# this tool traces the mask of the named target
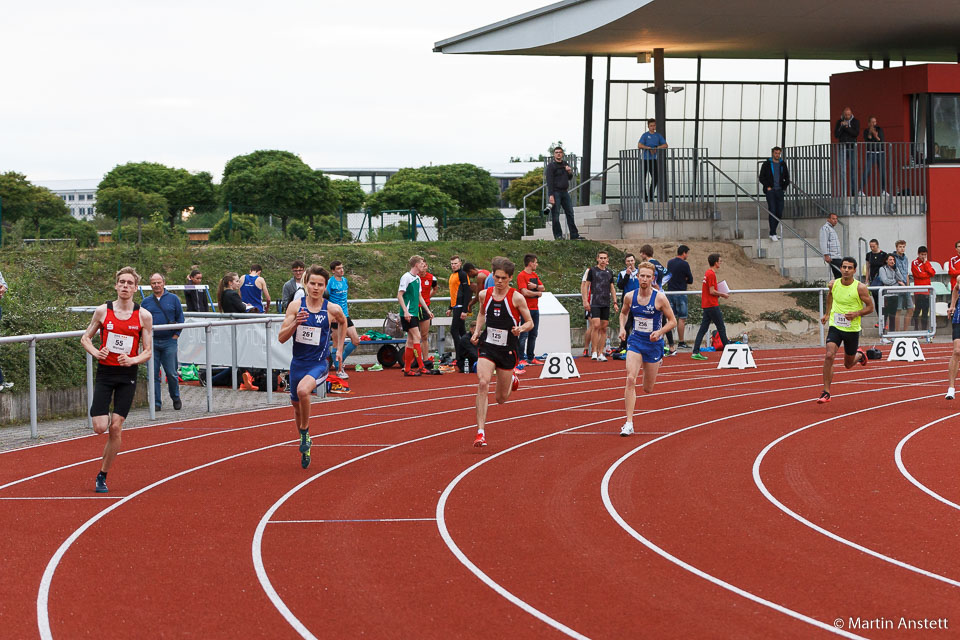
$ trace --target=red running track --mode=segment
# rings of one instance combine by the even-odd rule
[[[91,492],[103,440],[92,436],[0,454],[0,516],[4,569],[0,576],[0,637],[409,638],[491,637],[700,638],[920,637],[933,631],[873,628],[900,624],[948,624],[936,637],[952,637],[960,623],[960,563],[955,552],[960,521],[956,427],[960,405],[941,399],[949,348],[930,345],[925,363],[872,363],[835,374],[833,403],[819,406],[821,351],[756,351],[758,370],[723,370],[677,357],[665,360],[655,393],[638,399],[637,436],[621,439],[623,364],[581,362],[583,378],[567,381],[526,379],[507,405],[490,407],[487,449],[473,449],[475,378],[463,375],[401,379],[394,371],[353,376],[354,395],[313,406],[313,466],[300,469],[291,408],[248,412],[124,431],[124,450],[111,473],[108,498]]]

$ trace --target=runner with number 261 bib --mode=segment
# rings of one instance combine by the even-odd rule
[[[642,262],[637,268],[637,277],[639,288],[625,294],[620,314],[620,341],[627,341],[625,397],[626,420],[619,435],[626,437],[634,434],[633,417],[636,401],[636,381],[642,366],[643,374],[642,386],[644,393],[652,393],[664,352],[664,338],[677,324],[673,310],[665,294],[653,288],[656,271],[656,266],[649,262]],[[633,323],[628,337],[627,321],[632,317]]]
[[[504,257],[494,272],[494,286],[479,292],[480,309],[484,312],[479,314],[471,342],[478,346],[478,387],[476,405],[476,413],[478,430],[474,443],[476,447],[486,446],[485,433],[485,423],[487,414],[489,385],[495,370],[497,375],[496,398],[499,405],[505,403],[513,390],[519,386],[519,379],[512,373],[519,360],[519,335],[533,328],[533,322],[523,295],[509,285],[515,269],[515,264]]]

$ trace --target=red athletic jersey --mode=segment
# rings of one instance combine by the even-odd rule
[[[99,363],[111,366],[129,366],[119,364],[118,357],[122,353],[130,357],[138,355],[142,328],[138,304],[134,302],[134,310],[130,317],[121,321],[116,315],[113,309],[113,301],[107,303],[106,315],[101,326],[101,348],[105,345],[108,349],[108,356]]]
[[[421,295],[428,306],[431,301],[431,294],[434,287],[437,286],[437,281],[435,276],[428,272],[420,274],[421,284]]]
[[[536,272],[528,274],[525,270],[521,270],[517,278],[518,286],[519,290],[529,289],[529,283],[532,282],[537,285],[542,284]],[[539,297],[525,297],[527,304],[529,310],[538,310],[539,301]]]
[[[486,291],[484,310],[487,326],[507,330],[522,324],[521,315],[513,303],[513,294],[517,292],[514,288],[510,287],[504,299],[499,301],[494,300],[494,287],[489,287]]]
[[[937,273],[929,261],[921,262],[918,257],[911,263],[911,270],[914,280],[914,284],[920,286],[930,285],[931,279]],[[929,295],[925,292],[916,292],[916,295]]]
[[[960,255],[956,255],[950,258],[948,266],[948,271],[951,277],[951,290],[955,287],[958,276],[960,276]]]
[[[719,306],[719,296],[709,294],[711,286],[715,291],[718,283],[714,269],[708,268],[705,273],[702,283],[701,307],[706,308]]]

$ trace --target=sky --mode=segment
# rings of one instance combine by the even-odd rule
[[[430,0],[343,2],[280,0],[270,3],[241,0],[142,2],[38,0],[5,4],[0,59],[5,60],[0,98],[0,172],[19,171],[34,181],[99,178],[119,163],[149,161],[219,175],[229,158],[259,149],[285,149],[297,154],[312,167],[396,167],[465,162],[488,166],[506,163],[511,156],[537,155],[558,139],[574,152],[580,151],[584,62],[582,58],[444,55],[431,51],[435,42],[544,5],[546,0],[488,0],[472,3]],[[595,154],[599,158],[602,141],[603,60],[595,60]],[[734,63],[716,64],[717,73],[750,78],[757,72]],[[616,61],[625,74],[652,73],[630,61]],[[668,59],[667,75],[689,69],[682,61],[672,68]],[[782,66],[769,62],[772,77]],[[815,64],[810,73],[826,78]]]

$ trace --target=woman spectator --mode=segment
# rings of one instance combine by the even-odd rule
[[[877,277],[880,286],[888,287],[897,286],[903,286],[906,284],[901,281],[897,271],[895,254],[887,254],[886,264],[879,269]],[[883,316],[885,326],[887,331],[894,331],[896,314],[898,309],[898,301],[899,297],[896,293],[886,292],[884,296]]]
[[[247,306],[242,300],[238,291],[241,285],[240,279],[237,273],[233,272],[227,272],[220,282],[218,289],[217,296],[220,313],[245,313],[247,310]]]

